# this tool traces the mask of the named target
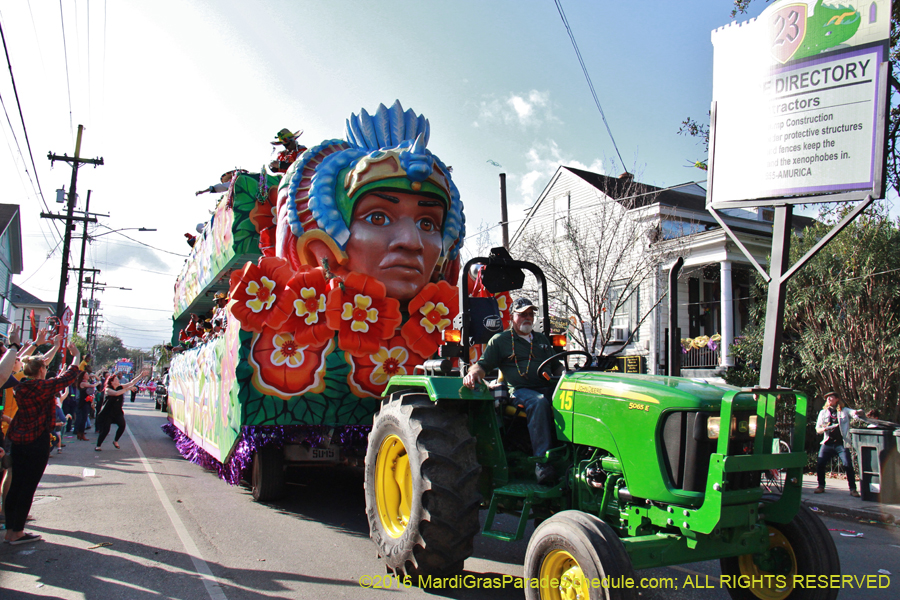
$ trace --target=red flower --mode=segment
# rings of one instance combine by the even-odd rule
[[[328,293],[326,305],[326,317],[329,328],[338,331],[338,346],[343,350],[355,356],[365,356],[377,351],[382,340],[392,337],[396,328],[400,325],[402,319],[399,310],[399,301],[393,298],[387,298],[385,286],[380,282],[370,277],[352,271],[343,279],[343,286],[333,279],[330,285],[334,288]]]
[[[286,400],[303,393],[321,393],[325,387],[325,358],[334,348],[334,340],[328,340],[325,344],[318,346],[302,346],[297,344],[291,332],[279,332],[267,327],[263,332],[254,336],[249,357],[249,361],[253,369],[253,386],[262,393],[279,397]]]
[[[409,304],[409,320],[402,326],[401,333],[410,348],[423,357],[429,357],[436,351],[441,342],[441,332],[451,326],[453,319],[458,312],[458,289],[445,281],[437,283],[429,283],[422,290]]]
[[[283,309],[286,303],[292,302],[291,296],[296,297],[295,291],[285,287],[291,276],[292,271],[285,259],[270,257],[262,257],[258,265],[248,262],[242,270],[233,272],[230,279],[230,301],[229,308],[232,315],[241,322],[242,329],[259,333],[266,327],[278,328],[289,316]]]
[[[347,359],[351,367],[351,371],[347,379],[351,389],[356,395],[364,397],[371,396],[381,396],[390,378],[395,375],[412,374],[415,366],[423,363],[423,359],[413,352],[406,346],[402,336],[396,336],[391,339],[382,343],[376,352],[366,356],[359,357],[347,355]]]
[[[289,314],[288,318],[279,329],[292,332],[299,345],[321,345],[334,336],[334,330],[330,328],[326,319],[326,298],[328,291],[324,269],[304,266],[287,282],[287,287],[293,294],[284,294],[277,309]]]

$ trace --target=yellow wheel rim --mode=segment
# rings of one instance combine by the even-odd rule
[[[398,436],[392,434],[384,439],[378,451],[375,469],[375,490],[378,514],[384,530],[393,538],[398,538],[402,535],[409,523],[411,513],[412,479],[408,456],[404,445]]]
[[[786,586],[782,587],[776,586],[777,580],[775,576],[761,581],[770,581],[773,585],[764,587],[752,587],[751,592],[758,598],[762,600],[785,600],[793,590],[793,578],[797,573],[797,562],[795,554],[789,541],[780,531],[770,526],[768,530],[769,540],[769,550],[766,558],[769,562],[780,563],[786,567],[789,563],[789,571],[785,568],[769,571],[761,567],[754,558],[753,554],[741,555],[738,560],[740,574],[751,577],[772,576],[782,575]]]
[[[540,579],[549,581],[553,579],[558,580],[558,587],[540,588],[540,596],[542,600],[588,600],[590,592],[590,587],[582,570],[576,559],[566,550],[552,550],[541,563],[540,574]]]

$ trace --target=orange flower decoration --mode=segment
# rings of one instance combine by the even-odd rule
[[[302,346],[297,343],[292,333],[266,328],[262,333],[254,336],[249,357],[249,361],[253,369],[253,385],[262,393],[279,397],[286,400],[304,393],[321,393],[325,386],[325,358],[335,347],[332,339],[319,346]]]
[[[382,340],[392,337],[395,330],[401,323],[398,300],[386,297],[386,288],[382,283],[370,277],[352,271],[343,279],[343,286],[334,279],[329,285],[333,288],[328,294],[326,304],[326,318],[329,328],[338,331],[338,346],[343,350],[355,356],[364,356],[377,352]]]
[[[382,343],[377,351],[367,356],[358,357],[352,356],[347,357],[351,367],[351,371],[347,379],[348,383],[355,394],[365,397],[372,396],[381,396],[390,378],[396,375],[412,374],[415,366],[423,363],[423,359],[407,348],[402,336],[396,336],[391,339]]]
[[[243,270],[232,273],[230,280],[230,299],[229,310],[234,317],[240,321],[242,329],[259,333],[266,327],[279,328],[289,316],[282,307],[296,293],[285,287],[292,273],[288,263],[285,259],[273,257],[264,257],[259,260],[259,264],[247,263]]]
[[[279,329],[292,332],[299,345],[321,345],[334,336],[334,330],[330,328],[325,316],[328,287],[323,269],[302,266],[287,283],[287,288],[294,293],[282,295],[284,304],[278,308],[290,316]]]
[[[261,204],[257,203],[249,213],[249,217],[260,237],[259,245],[260,249],[264,256],[270,257],[275,255],[275,236],[277,221],[277,187],[273,187],[268,190],[267,201]]]
[[[436,351],[441,342],[441,332],[451,326],[453,318],[458,314],[458,289],[445,281],[430,283],[409,303],[409,320],[402,326],[401,333],[409,348],[423,357],[429,357]]]

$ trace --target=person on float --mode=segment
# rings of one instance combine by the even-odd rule
[[[543,333],[533,331],[536,307],[530,299],[522,297],[515,300],[512,309],[511,325],[509,330],[496,334],[489,340],[481,357],[468,371],[463,380],[464,385],[470,389],[481,383],[488,372],[499,369],[505,382],[509,385],[512,398],[523,405],[526,411],[528,428],[534,457],[543,458],[552,445],[554,439],[551,402],[553,387],[538,369],[542,363],[556,354],[551,342]],[[537,481],[542,484],[552,483],[556,475],[552,465],[537,463],[535,470]]]
[[[50,452],[50,432],[55,422],[55,395],[73,383],[79,374],[80,352],[72,342],[67,348],[73,358],[71,365],[61,376],[47,379],[47,366],[41,357],[30,357],[24,360],[25,378],[16,389],[18,411],[9,430],[9,437],[12,443],[12,466],[15,473],[5,504],[7,521],[6,542],[14,545],[38,541],[42,536],[23,532],[36,489],[46,467]]]
[[[303,132],[303,129],[292,133],[288,128],[282,128],[276,135],[276,139],[270,143],[274,146],[282,146],[283,148],[277,152],[276,158],[269,163],[269,169],[274,173],[285,173],[291,165],[301,153],[307,150],[305,146],[298,144],[297,139]]]
[[[813,492],[817,494],[824,493],[826,481],[825,472],[828,464],[835,455],[840,459],[846,472],[850,495],[854,497],[859,497],[853,465],[849,449],[845,446],[849,438],[850,419],[864,416],[864,412],[860,410],[853,410],[846,407],[836,392],[828,391],[825,395],[825,404],[817,418],[815,429],[817,434],[824,434],[821,442],[817,460],[817,474],[818,486]]]
[[[227,309],[228,299],[228,294],[224,292],[217,292],[214,297],[216,306],[213,310],[213,315],[211,320],[213,327],[213,331],[215,335],[223,334],[227,325],[228,313]]]

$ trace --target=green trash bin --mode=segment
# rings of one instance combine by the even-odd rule
[[[900,444],[900,437],[895,436],[900,430],[886,427],[855,429],[850,430],[852,442],[858,458],[860,471],[859,472],[861,500],[884,503],[900,503]]]

